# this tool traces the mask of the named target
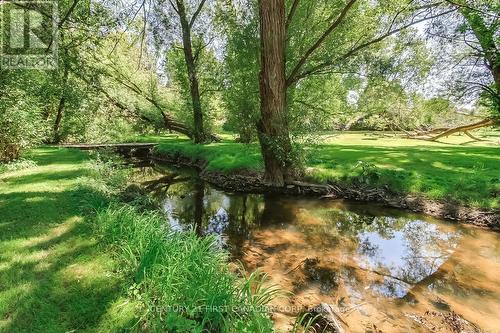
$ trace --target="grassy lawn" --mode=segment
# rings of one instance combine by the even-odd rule
[[[375,173],[372,182],[377,185],[387,185],[394,191],[402,193],[419,193],[429,198],[438,199],[443,198],[478,207],[499,208],[500,199],[494,195],[500,190],[500,147],[483,143],[468,146],[459,144],[465,141],[463,137],[452,137],[445,143],[438,143],[394,137],[385,137],[375,136],[368,133],[358,133],[356,134],[344,134],[325,140],[322,144],[310,149],[307,163],[311,177],[318,181],[324,181],[344,179],[348,180],[358,177],[362,170],[357,161],[362,161],[373,166],[368,172]]]
[[[472,142],[466,136],[453,136],[440,142],[432,142],[366,132],[351,132],[347,133],[325,133],[318,136],[317,144],[305,146],[307,177],[311,180],[321,182],[333,181],[338,182],[363,181],[375,186],[386,185],[395,192],[420,194],[431,199],[445,199],[472,206],[498,209],[500,205],[498,194],[500,190],[500,135],[496,132],[486,132],[488,141]],[[141,137],[141,141],[160,142],[158,152],[176,152],[193,157],[208,160],[208,169],[228,172],[246,168],[260,170],[264,167],[257,144],[246,145],[235,143],[230,135],[224,135],[221,142],[201,146],[192,144],[187,139],[173,135]]]
[[[117,259],[116,243],[104,244],[97,240],[83,203],[89,198],[96,199],[83,184],[91,181],[92,171],[86,154],[78,151],[52,148],[39,148],[31,151],[29,158],[37,163],[18,170],[0,172],[0,332],[95,332],[124,330],[136,322],[137,312],[125,291],[131,284],[130,277],[119,273],[124,264]],[[319,144],[305,146],[307,176],[314,181],[369,181],[370,185],[387,185],[393,190],[404,193],[418,193],[431,198],[444,198],[479,207],[499,208],[499,200],[496,196],[500,189],[500,149],[496,143],[486,142],[464,144],[464,137],[454,137],[443,144],[356,132],[337,135],[327,133],[320,136]],[[158,152],[176,152],[207,160],[209,169],[228,172],[243,169],[263,170],[258,144],[247,145],[235,143],[231,137],[226,135],[222,142],[205,145],[193,145],[189,140],[172,135],[158,137],[143,137],[139,140],[160,142]],[[181,297],[187,292],[168,291],[162,282],[171,271],[159,270],[165,273],[149,280],[152,301],[156,300],[160,289],[169,298]],[[149,248],[142,249],[145,227],[138,225],[138,258],[133,258],[128,275],[136,273],[135,263],[140,262],[139,268],[153,265],[149,261],[142,263]],[[127,218],[104,212],[101,222],[120,227]],[[129,250],[131,231],[117,238]],[[154,246],[162,241],[152,228],[149,245]],[[155,265],[159,267],[173,260],[162,257]],[[131,215],[130,221],[139,223],[141,216]],[[187,286],[199,286],[201,282],[194,280]],[[268,321],[256,317],[259,325]],[[172,251],[162,247],[167,257]],[[221,263],[218,259],[213,261],[214,267]],[[214,295],[224,295],[219,290]],[[105,238],[112,239],[109,233]]]
[[[82,152],[61,149],[43,148],[33,150],[30,157],[38,165],[21,170],[0,173],[0,332],[88,332],[117,330],[121,327],[127,327],[134,317],[130,307],[123,306],[119,276],[114,273],[115,263],[96,242],[82,212],[82,201],[87,193],[78,187],[79,178],[87,174],[87,156]]]
[[[260,280],[260,274],[253,274],[244,280],[229,270],[227,253],[215,249],[216,237],[198,238],[194,232],[169,232],[164,217],[150,206],[126,203],[119,198],[128,185],[128,168],[118,167],[113,161],[91,160],[81,151],[51,148],[33,149],[27,158],[37,163],[27,163],[17,168],[2,166],[0,179],[0,332],[140,332],[144,331],[157,332],[177,331],[184,332],[266,332],[271,331],[272,322],[266,314],[256,310],[244,313],[209,310],[209,306],[224,309],[256,307],[258,301],[265,298],[265,288],[257,296],[254,289]],[[185,313],[167,310],[166,305],[184,306],[192,309]]]

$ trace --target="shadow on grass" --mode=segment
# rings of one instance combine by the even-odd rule
[[[76,170],[71,170],[48,172],[39,172],[25,176],[21,178],[13,176],[4,178],[4,183],[11,183],[17,185],[24,185],[28,184],[33,185],[44,182],[49,181],[69,180],[73,178],[86,175],[80,169],[74,169]]]
[[[354,173],[354,167],[358,161],[363,161],[377,166],[380,178],[376,185],[388,185],[392,189],[398,192],[416,192],[423,193],[436,198],[445,198],[465,203],[478,203],[483,206],[494,208],[498,208],[498,200],[495,196],[495,190],[500,184],[500,148],[494,147],[456,147],[414,146],[392,147],[377,147],[361,145],[342,145],[330,144],[328,145],[319,145],[309,151],[308,166],[322,169],[317,177],[331,178],[347,176]],[[334,176],[327,176],[330,171]]]
[[[65,148],[43,147],[27,153],[24,157],[30,159],[32,159],[36,161],[38,165],[43,166],[55,164],[75,164],[84,163],[87,159],[87,153],[77,150]]]
[[[45,168],[34,169],[34,173],[7,180],[0,191],[0,332],[40,332],[99,331],[105,320],[114,320],[109,318],[114,302],[125,294],[121,287],[123,278],[116,272],[115,263],[93,237],[90,220],[86,219],[82,213],[82,206],[87,199],[98,200],[99,195],[77,185],[76,179],[87,173],[83,165],[85,155],[79,152],[53,149],[42,149],[35,152],[36,160],[39,166],[52,162],[56,165],[75,164],[75,170],[49,171]],[[115,330],[123,330],[133,325],[135,317],[120,318],[121,327],[111,325]],[[25,192],[15,191],[20,184],[34,184]],[[54,181],[58,187],[54,192],[49,191]],[[38,190],[39,182],[43,186],[43,190]]]

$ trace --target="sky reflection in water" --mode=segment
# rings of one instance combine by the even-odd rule
[[[217,245],[228,250],[234,260],[241,261],[249,271],[259,268],[270,274],[272,282],[294,294],[287,304],[310,306],[322,301],[348,307],[359,306],[348,319],[350,325],[364,332],[363,318],[378,322],[387,332],[418,331],[419,326],[404,314],[416,312],[422,314],[428,310],[443,311],[453,310],[494,332],[496,327],[500,327],[500,282],[497,275],[500,270],[500,236],[495,233],[433,220],[416,215],[371,204],[265,195],[227,193],[213,188],[192,175],[174,174],[168,169],[163,181],[150,187],[162,201],[166,219],[174,231],[192,229],[200,236],[210,234],[215,236]],[[154,171],[142,170],[142,176],[153,177]],[[174,180],[166,183],[165,179]]]

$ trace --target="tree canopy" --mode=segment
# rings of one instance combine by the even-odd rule
[[[59,2],[55,36],[39,32],[39,37],[50,45],[57,43],[58,56],[56,68],[49,70],[1,68],[0,84],[2,92],[0,98],[2,132],[0,142],[4,161],[16,158],[24,147],[43,142],[119,141],[134,133],[173,132],[186,135],[198,144],[218,140],[216,133],[223,131],[235,132],[241,142],[259,141],[265,158],[268,181],[278,185],[301,174],[301,143],[312,138],[318,131],[338,129],[367,129],[423,132],[441,127],[445,124],[463,125],[469,122],[464,114],[487,119],[497,119],[499,114],[498,2],[492,1],[443,0],[392,1],[344,0],[327,1],[307,0],[230,0],[175,0],[101,1],[65,0]],[[51,13],[34,3],[21,6],[49,17]]]

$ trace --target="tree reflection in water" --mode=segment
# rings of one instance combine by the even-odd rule
[[[446,260],[456,246],[460,236],[460,232],[442,232],[436,225],[424,221],[399,217],[366,215],[336,208],[332,209],[319,200],[314,204],[308,203],[306,208],[298,206],[299,201],[289,198],[269,195],[229,194],[206,185],[198,177],[180,182],[174,181],[182,177],[162,177],[162,181],[173,180],[168,186],[164,202],[165,213],[170,224],[176,229],[192,227],[199,235],[216,234],[219,246],[229,248],[236,257],[242,252],[237,249],[244,241],[252,238],[252,230],[293,226],[303,234],[307,241],[326,248],[333,248],[342,244],[349,255],[356,259],[359,267],[383,277],[383,282],[374,282],[372,289],[388,297],[403,297],[410,287],[436,271]],[[316,215],[321,223],[309,224],[302,220],[304,215]]]
[[[284,196],[229,193],[215,189],[192,174],[163,172],[158,183],[154,188],[161,190],[156,193],[162,198],[166,219],[174,230],[194,229],[200,236],[211,234],[216,235],[218,245],[229,250],[233,259],[241,260],[250,270],[260,267],[268,272],[275,282],[295,293],[295,299],[304,304],[312,294],[317,299],[329,300],[335,295],[340,303],[354,304],[368,301],[377,303],[379,298],[416,305],[427,304],[439,309],[448,308],[451,303],[456,307],[468,300],[478,300],[486,302],[481,312],[488,313],[488,307],[493,308],[500,288],[488,270],[499,270],[492,259],[500,254],[498,238],[482,231],[475,231],[472,235],[468,229],[435,221],[427,221],[418,216],[381,208],[371,204],[357,204],[328,200],[292,198]],[[482,264],[486,267],[479,273],[467,259],[471,255],[480,252],[485,255]],[[489,242],[497,245],[495,249],[485,254],[478,237],[494,237]],[[469,285],[472,275],[478,287]],[[439,294],[437,301],[429,292]]]

